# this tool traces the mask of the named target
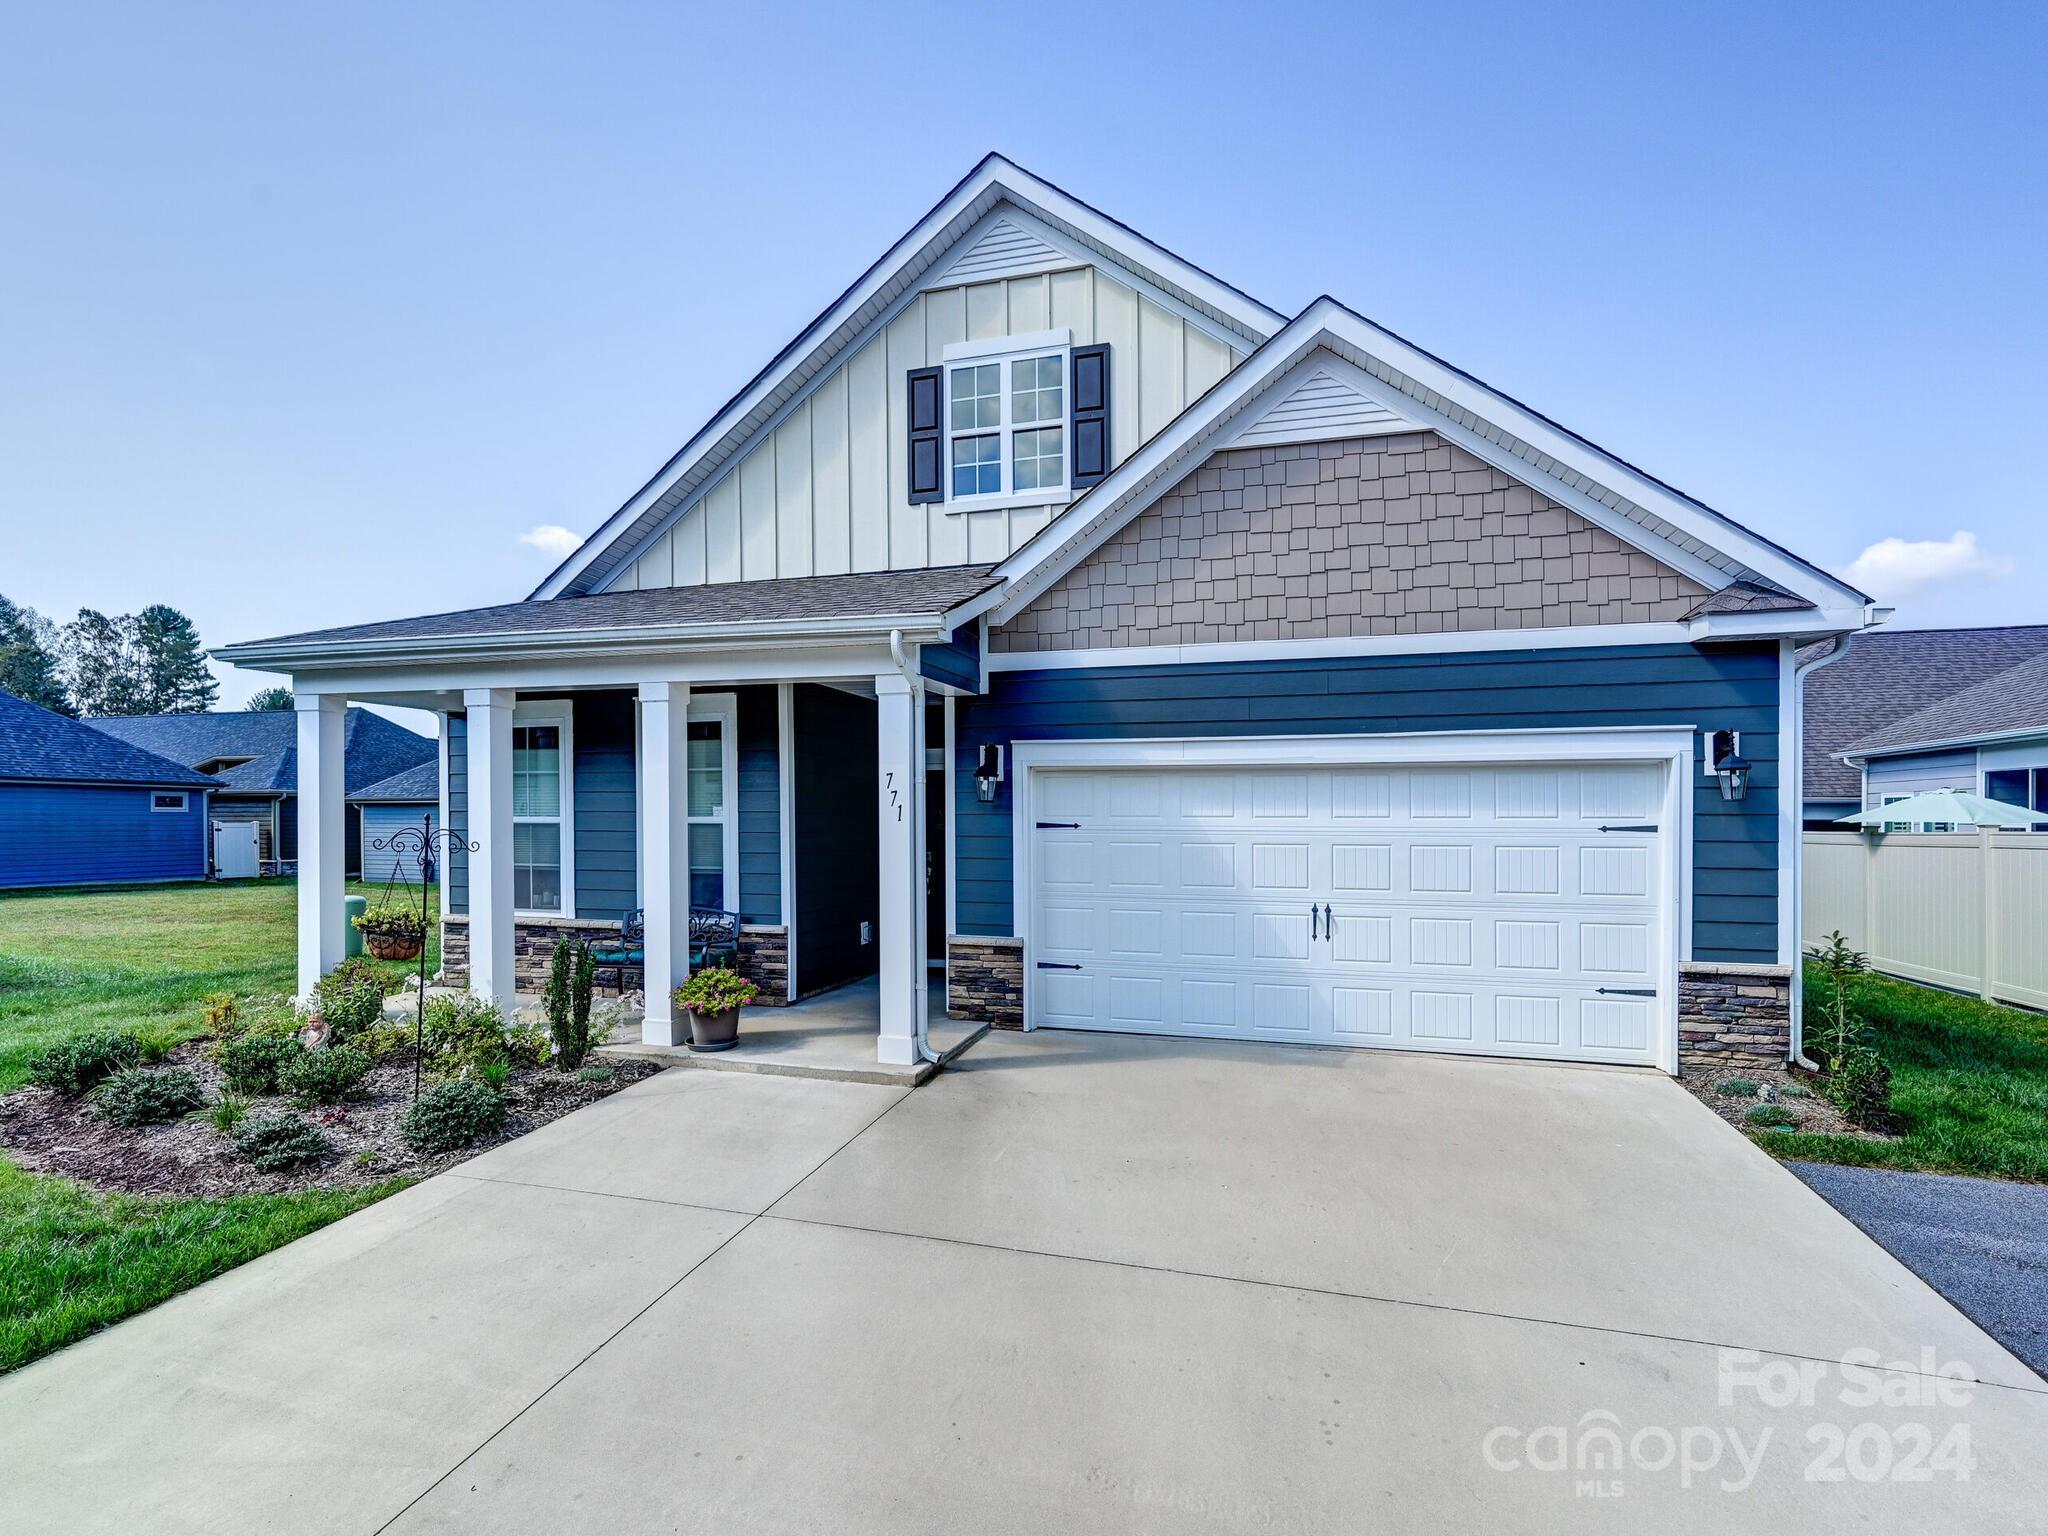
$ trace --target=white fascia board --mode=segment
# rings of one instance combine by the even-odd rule
[[[1982,746],[1993,746],[2007,742],[2048,736],[2048,723],[2024,727],[1889,745],[1871,749],[1847,750],[1829,755],[1855,766],[1861,766],[1873,759]]]
[[[822,314],[778,353],[776,358],[529,595],[534,598],[557,597],[721,441],[767,405],[797,374],[816,375],[853,342],[845,337],[820,357],[831,338],[894,289],[897,303],[916,293],[917,272],[955,243],[999,201],[1007,199],[1059,229],[1068,230],[1143,273],[1149,272],[1256,341],[1283,326],[1286,318],[997,155],[991,154],[901,238]]]

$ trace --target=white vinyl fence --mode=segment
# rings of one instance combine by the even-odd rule
[[[1804,833],[1805,867],[1802,943],[1812,947],[1836,929],[1869,957],[1873,968],[1893,975],[2035,1008],[2048,1008],[2048,835],[2023,833],[1867,833],[1846,831]]]

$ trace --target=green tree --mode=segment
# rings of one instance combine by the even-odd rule
[[[60,674],[57,652],[58,640],[55,626],[32,609],[19,607],[0,594],[0,689],[47,709],[68,715],[75,713]]]
[[[82,716],[128,715],[147,712],[142,703],[144,692],[136,659],[134,641],[135,622],[132,616],[110,616],[89,608],[82,608],[74,620],[63,627],[61,642],[64,674],[72,702]]]
[[[134,617],[133,642],[142,699],[140,713],[199,713],[208,709],[218,701],[218,686],[207,665],[195,626],[184,614],[164,604],[151,604]]]
[[[255,712],[281,712],[292,711],[295,707],[294,695],[290,688],[282,686],[272,686],[260,690],[249,698],[245,706],[247,710]]]

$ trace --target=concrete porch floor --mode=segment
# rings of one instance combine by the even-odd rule
[[[616,1027],[611,1042],[599,1048],[600,1054],[651,1059],[679,1067],[907,1086],[923,1083],[938,1070],[938,1064],[884,1065],[875,1060],[880,1000],[879,978],[869,977],[783,1007],[753,1007],[743,1012],[738,1046],[726,1052],[696,1053],[683,1046],[654,1046],[641,1043],[637,1010]],[[932,1048],[950,1061],[986,1033],[986,1025],[950,1019],[945,1015],[945,986],[942,976],[930,981],[928,1035]]]

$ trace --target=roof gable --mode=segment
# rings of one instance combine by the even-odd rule
[[[1220,383],[1001,566],[1009,590],[990,616],[1005,623],[1233,434],[1285,417],[1302,389],[1329,391],[1321,376],[1345,386],[1340,394],[1380,405],[1404,425],[1430,428],[1456,447],[1513,476],[1713,592],[1738,583],[1792,595],[1842,627],[1857,628],[1868,620],[1869,598],[1831,575],[1325,297],[1314,302]],[[1747,613],[1740,622],[1765,622]]]
[[[0,691],[0,781],[86,782],[200,788],[217,788],[217,782],[174,761],[8,694]]]
[[[818,377],[946,268],[946,280],[964,282],[1061,265],[1096,255],[1136,276],[1172,302],[1234,337],[1247,352],[1285,322],[1283,316],[1003,157],[990,154],[790,343],[530,595],[539,599],[594,592],[688,499],[709,484]],[[981,269],[975,277],[954,277],[964,260]]]

